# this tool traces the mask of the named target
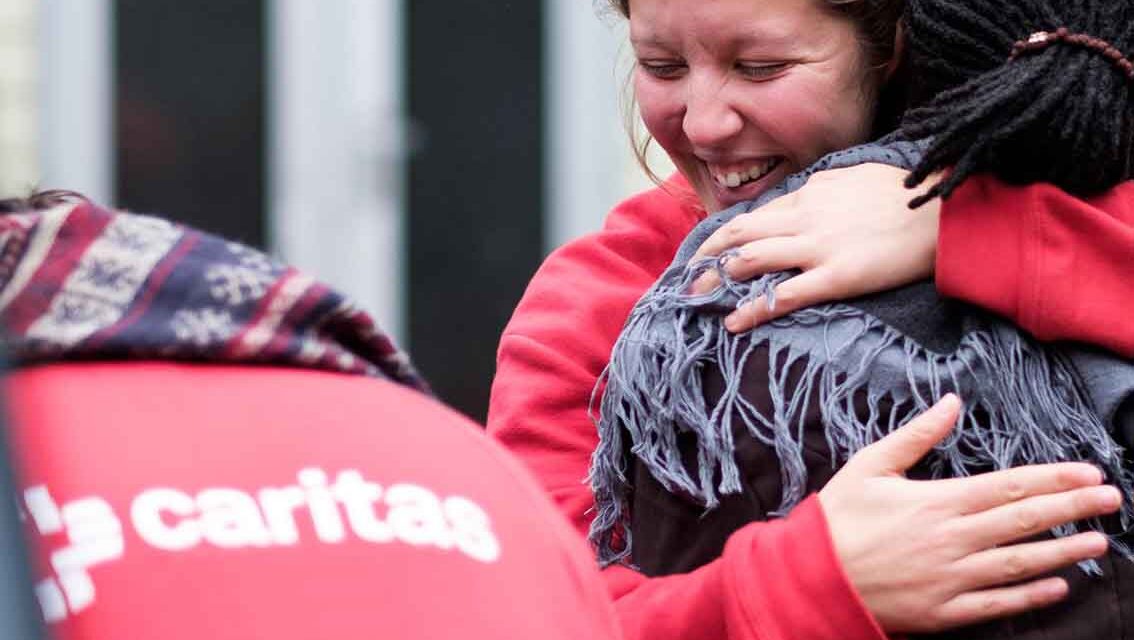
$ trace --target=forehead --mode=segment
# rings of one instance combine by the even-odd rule
[[[826,37],[825,31],[844,22],[825,10],[820,0],[630,0],[630,36],[634,45],[692,43],[723,45],[735,45],[760,44],[784,45]]]

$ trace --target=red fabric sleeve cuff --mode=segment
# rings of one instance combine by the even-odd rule
[[[868,610],[844,573],[835,551],[821,507],[816,496],[811,496],[783,520],[749,525],[732,536],[724,552],[724,605],[731,629],[742,623],[751,632],[743,636],[767,640],[806,638],[813,640],[883,640],[887,637]]]
[[[970,177],[942,204],[936,264],[936,285],[942,295],[958,298],[1013,319],[1020,320],[1021,300],[1025,295],[1021,285],[1029,280],[1024,273],[1028,263],[1024,239],[1030,220],[1030,192],[1023,188],[1006,186],[986,177]]]

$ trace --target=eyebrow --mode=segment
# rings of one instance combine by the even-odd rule
[[[749,33],[741,34],[728,43],[736,47],[792,47],[798,44],[802,38],[798,34],[779,31],[775,33],[767,33],[756,35]],[[649,46],[666,47],[670,44],[655,35],[648,35],[636,37],[631,35],[629,39],[632,46]]]
[[[661,40],[661,39],[654,36],[638,37],[631,36],[629,39],[632,45],[644,45],[665,46],[666,43]]]
[[[757,35],[750,32],[741,34],[731,42],[734,46],[787,46],[797,44],[801,39],[801,35],[790,31],[766,29]]]

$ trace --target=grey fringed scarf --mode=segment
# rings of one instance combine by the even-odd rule
[[[773,273],[744,284],[726,279],[720,289],[705,295],[687,294],[693,280],[718,260],[688,264],[694,252],[711,233],[733,217],[801,187],[813,172],[875,161],[908,169],[915,165],[925,147],[911,142],[886,142],[832,154],[750,204],[733,207],[704,221],[685,240],[670,268],[635,306],[616,344],[604,376],[599,425],[600,444],[594,454],[590,477],[598,509],[590,532],[603,563],[623,561],[630,555],[631,537],[627,522],[627,450],[669,491],[688,494],[712,510],[722,494],[740,493],[741,484],[734,456],[733,427],[736,420],[757,440],[776,451],[784,494],[777,514],[785,513],[803,499],[807,478],[802,449],[804,408],[817,401],[833,466],[915,417],[948,391],[957,392],[965,401],[965,411],[953,435],[924,461],[933,477],[952,477],[1034,463],[1082,459],[1095,464],[1129,497],[1132,477],[1123,466],[1123,452],[1108,428],[1120,403],[1134,390],[1134,367],[1116,359],[1073,347],[1040,344],[1010,324],[969,307],[940,300],[929,283],[870,298],[804,309],[738,336],[724,330],[721,313],[766,293],[793,273]],[[739,393],[746,360],[756,346],[767,346],[771,406],[757,406]],[[708,403],[702,384],[703,371],[718,367],[726,386],[718,402]],[[696,464],[687,468],[678,445],[678,434],[692,434],[696,441]],[[792,365],[804,368],[799,385],[784,385]],[[1122,527],[1128,527],[1134,512],[1128,499],[1121,514]],[[1077,528],[1070,524],[1053,531],[1057,536],[1073,533]],[[1116,548],[1130,559],[1134,554],[1117,540]]]

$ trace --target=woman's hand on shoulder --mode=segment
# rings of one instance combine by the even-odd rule
[[[936,631],[1006,616],[1052,604],[1067,595],[1067,584],[1060,578],[1035,578],[1056,569],[1106,553],[1107,537],[1093,531],[1062,538],[1022,542],[1057,525],[1114,512],[1122,499],[1116,488],[1101,485],[1101,473],[1090,464],[1066,463],[1022,467],[965,478],[930,481],[907,480],[903,474],[948,434],[956,420],[961,403],[950,395],[914,421],[856,454],[819,494],[834,545],[846,574],[882,628],[891,633]]]
[[[802,188],[750,213],[739,215],[713,234],[698,250],[697,257],[731,254],[724,262],[725,271],[735,280],[746,280],[771,272],[798,268],[802,273],[779,284],[775,290],[775,309],[769,309],[763,297],[739,308],[725,320],[729,331],[742,331],[807,306],[887,290],[932,276],[936,254],[940,201],[936,199],[913,211],[907,203],[921,191],[905,189],[903,182],[909,172],[888,165],[869,163],[856,166],[815,173]],[[716,272],[708,272],[694,286],[695,292],[708,292],[720,282]]]

